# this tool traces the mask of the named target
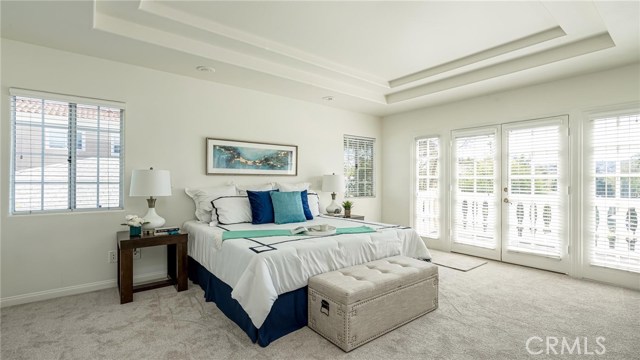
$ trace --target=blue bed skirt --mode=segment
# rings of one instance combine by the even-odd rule
[[[249,337],[253,342],[265,347],[277,339],[307,325],[308,321],[307,306],[307,287],[296,290],[280,295],[273,305],[269,314],[262,326],[258,330],[253,324],[247,314],[236,300],[231,298],[232,288],[212,274],[203,266],[189,256],[189,279],[200,286],[204,291],[205,300],[214,302],[217,306],[226,316],[237,324]]]

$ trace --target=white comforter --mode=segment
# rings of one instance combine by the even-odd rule
[[[188,221],[182,226],[189,234],[189,255],[220,279],[233,288],[232,297],[237,300],[250,317],[257,329],[261,327],[278,295],[304,287],[312,276],[334,270],[390,256],[403,255],[430,260],[430,254],[422,240],[413,229],[398,226],[320,216],[311,221],[305,222],[305,226],[328,224],[340,228],[366,225],[378,230],[374,233],[334,235],[326,237],[292,236],[265,237],[252,239],[230,239],[222,242],[221,236],[223,229],[194,221]],[[228,230],[291,229],[301,224],[278,225],[272,224],[257,225],[246,224],[220,225]]]

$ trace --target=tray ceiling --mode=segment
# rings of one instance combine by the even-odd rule
[[[143,0],[139,1],[1,1],[2,37],[129,63],[203,79],[382,116],[411,109],[604,69],[640,61],[640,2],[481,2],[283,2],[167,1]],[[214,68],[213,72],[196,71],[198,65]],[[322,100],[330,95],[334,101]]]

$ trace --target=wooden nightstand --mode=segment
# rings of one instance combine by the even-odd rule
[[[359,215],[351,214],[351,216],[347,219],[360,220],[364,221],[365,219],[365,217],[361,215]],[[334,215],[326,214],[329,216],[337,217],[340,218],[344,218],[344,214]]]
[[[140,237],[130,237],[128,231],[122,231],[117,233],[117,239],[118,285],[120,296],[120,303],[123,304],[133,301],[133,293],[157,288],[165,286],[174,285],[178,292],[187,290],[188,286],[187,279],[187,251],[188,235],[184,233],[172,235],[144,235]],[[137,248],[151,247],[165,245],[167,246],[167,279],[133,286],[133,250]]]

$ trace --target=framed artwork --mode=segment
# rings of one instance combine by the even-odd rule
[[[206,175],[265,175],[276,176],[289,175],[293,176],[297,175],[297,169],[298,147],[294,145],[285,145],[253,142],[208,138],[206,140]]]

